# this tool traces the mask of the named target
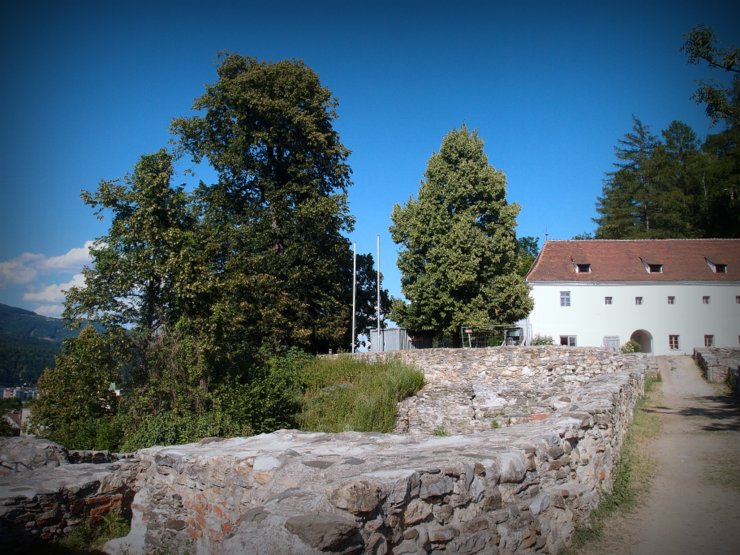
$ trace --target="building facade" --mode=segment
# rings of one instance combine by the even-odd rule
[[[549,336],[558,344],[574,346],[600,346],[618,348],[631,339],[640,344],[641,351],[656,354],[691,354],[696,347],[740,347],[740,239],[669,239],[665,240],[601,240],[547,241],[527,277],[535,305],[528,322],[532,336]]]

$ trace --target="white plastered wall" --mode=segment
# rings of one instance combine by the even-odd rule
[[[714,347],[740,347],[740,304],[736,301],[740,293],[740,284],[694,283],[607,283],[603,284],[562,282],[558,283],[531,283],[534,309],[529,318],[533,335],[551,336],[557,345],[561,336],[576,336],[577,346],[603,346],[605,336],[618,336],[620,345],[628,341],[636,330],[646,330],[652,337],[652,352],[657,355],[674,354],[692,354],[694,347],[704,347],[704,335],[714,335]],[[570,291],[571,306],[560,307],[560,291]],[[679,335],[679,350],[669,349],[669,335]],[[611,306],[604,303],[607,296],[613,297]],[[668,296],[675,296],[675,304],[668,304]],[[634,299],[642,296],[642,304],[637,306]],[[703,296],[710,296],[709,304],[703,304]]]

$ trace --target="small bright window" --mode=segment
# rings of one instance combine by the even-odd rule
[[[707,347],[713,347],[714,345],[714,335],[704,335],[704,346]]]
[[[671,304],[675,304],[675,296],[668,296],[667,299],[667,303],[673,305]]]
[[[703,296],[702,299],[702,303],[706,305],[710,304],[710,296]]]
[[[561,291],[560,294],[560,306],[564,307],[568,307],[571,306],[570,291]]]
[[[560,345],[565,346],[575,347],[576,345],[576,336],[560,336]]]
[[[717,273],[727,273],[727,264],[723,263],[717,263],[709,259],[705,259],[708,266],[712,272]]]
[[[643,297],[641,296],[636,296],[635,299],[635,305],[642,305],[643,303]]]
[[[678,350],[679,348],[679,335],[669,335],[669,348],[672,350]]]
[[[611,296],[608,296],[604,297],[604,304],[607,305],[611,305],[612,303],[612,298]]]

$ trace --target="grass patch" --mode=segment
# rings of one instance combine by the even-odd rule
[[[117,512],[111,512],[104,516],[94,523],[89,518],[78,525],[68,534],[56,543],[63,549],[79,553],[93,553],[100,552],[105,543],[111,539],[127,535],[130,530],[130,523]]]
[[[397,414],[397,403],[420,389],[424,382],[423,374],[419,370],[396,361],[371,363],[346,356],[317,358],[302,369],[302,377],[305,388],[298,421],[300,429],[307,431],[340,432],[347,431],[359,431],[392,432]]]
[[[628,513],[634,510],[644,498],[655,472],[655,461],[648,455],[647,444],[659,433],[661,425],[659,414],[645,410],[649,405],[656,403],[661,393],[655,388],[660,379],[648,377],[645,384],[645,394],[636,405],[633,419],[627,431],[620,452],[620,457],[614,472],[612,492],[604,496],[598,506],[590,515],[590,522],[588,526],[577,528],[573,536],[571,548],[562,552],[562,555],[572,554],[589,543],[600,540],[603,536],[605,522],[614,515]]]

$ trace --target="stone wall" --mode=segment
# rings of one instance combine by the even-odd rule
[[[626,355],[603,349],[560,347],[548,347],[509,347],[478,349],[434,349],[361,354],[356,356],[369,360],[397,359],[420,368],[424,372],[426,385],[418,394],[401,403],[396,432],[416,434],[440,433],[465,434],[493,429],[544,418],[573,402],[573,394],[595,376],[623,372],[628,366],[654,375],[658,372],[655,359],[642,354]]]
[[[46,542],[59,538],[88,517],[94,520],[114,510],[128,511],[133,495],[132,487],[138,466],[135,459],[123,460],[116,463],[102,464],[87,463],[73,464],[67,456],[72,453],[72,460],[110,460],[110,455],[99,452],[71,452],[52,442],[22,436],[17,438],[3,438],[0,442],[0,455],[4,466],[12,471],[0,476],[0,546],[5,550],[11,548],[16,552],[25,547],[32,551],[39,546],[36,542]]]
[[[694,351],[694,357],[699,365],[702,369],[705,377],[708,381],[716,383],[727,383],[731,369],[740,369],[740,349],[724,348],[696,348]]]
[[[418,351],[383,355],[398,357],[422,368],[428,382],[416,400],[405,402],[398,434],[330,434],[283,431],[253,437],[203,441],[197,444],[140,450],[130,535],[108,543],[107,550],[118,554],[151,552],[316,554],[321,553],[556,553],[570,543],[574,527],[585,521],[605,490],[609,491],[619,448],[648,371],[656,369],[647,358],[596,349],[549,348]],[[439,429],[464,434],[438,438],[428,432]]]

